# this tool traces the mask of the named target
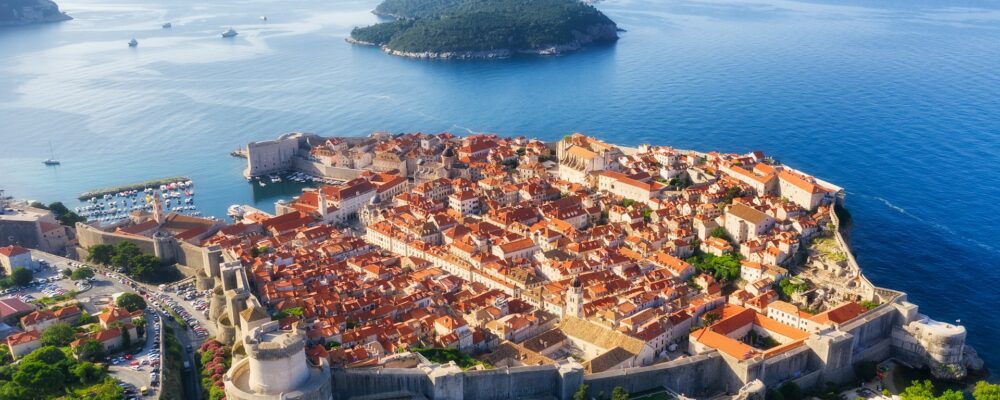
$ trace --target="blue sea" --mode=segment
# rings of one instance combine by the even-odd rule
[[[296,185],[251,186],[240,177],[243,161],[227,155],[239,145],[295,130],[333,135],[364,135],[376,130],[468,133],[485,132],[553,139],[578,131],[621,144],[655,143],[693,149],[741,152],[761,149],[786,163],[845,187],[854,221],[853,242],[860,263],[875,283],[906,291],[923,312],[942,321],[959,320],[969,328],[969,341],[992,366],[1000,363],[1000,141],[1000,2],[978,1],[606,0],[597,5],[626,30],[617,44],[559,57],[523,57],[490,61],[426,61],[390,57],[373,48],[354,47],[343,42],[352,27],[379,21],[370,11],[379,0],[193,1],[63,0],[59,5],[76,19],[58,24],[0,28],[0,188],[17,197],[71,203],[84,190],[175,175],[193,177],[200,210],[222,217],[229,203],[253,203],[272,210],[274,201],[297,193]],[[61,166],[46,168],[50,141]],[[231,26],[241,34],[225,40],[218,35]],[[133,37],[140,42],[136,49],[125,45]]]

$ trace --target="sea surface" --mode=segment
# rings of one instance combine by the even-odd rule
[[[16,197],[73,203],[80,191],[176,175],[192,177],[200,210],[221,217],[230,203],[252,203],[273,211],[273,201],[294,195],[300,187],[289,185],[252,186],[242,179],[243,160],[227,155],[238,146],[293,130],[333,135],[365,135],[376,130],[468,133],[489,132],[554,140],[575,130],[621,144],[655,143],[693,149],[738,152],[762,150],[790,165],[845,187],[854,221],[853,244],[860,263],[874,283],[906,291],[922,312],[942,321],[959,320],[969,328],[969,341],[992,366],[1000,363],[1000,69],[1000,2],[976,1],[606,0],[597,5],[626,30],[617,44],[559,57],[526,57],[489,61],[427,61],[390,57],[373,48],[350,46],[343,41],[352,27],[378,22],[371,12],[378,0],[194,1],[63,0],[60,4],[75,20],[53,24],[0,29],[0,187]],[[61,167],[45,167],[50,142]],[[218,35],[231,26],[240,36],[226,40]],[[132,50],[125,43],[134,36],[140,45]]]

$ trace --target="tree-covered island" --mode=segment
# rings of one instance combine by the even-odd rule
[[[537,54],[557,54],[577,50],[588,44],[614,42],[618,37],[618,25],[594,7],[575,0],[385,0],[373,12],[378,15],[396,19],[392,21],[354,29],[347,41],[356,44],[378,46],[388,53],[395,55],[420,58],[497,58],[508,57],[516,53]]]

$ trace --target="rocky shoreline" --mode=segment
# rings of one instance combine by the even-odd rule
[[[617,40],[619,31],[614,24],[589,26],[586,32],[574,31],[574,40],[567,43],[551,45],[539,48],[521,49],[503,49],[472,51],[440,52],[427,51],[421,52],[404,51],[390,48],[389,46],[355,39],[349,35],[345,40],[349,43],[366,46],[380,47],[385,53],[396,56],[421,59],[458,59],[462,60],[475,59],[499,59],[508,58],[516,54],[548,56],[557,55],[578,51],[586,45],[596,43],[610,43]]]
[[[59,22],[73,19],[69,15],[59,10],[59,6],[54,2],[50,0],[0,0],[0,27]]]

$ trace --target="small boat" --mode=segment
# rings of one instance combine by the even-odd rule
[[[265,187],[267,185],[262,181],[260,181],[258,182],[261,187]]]
[[[263,16],[260,17],[261,20],[266,22],[267,20],[268,22],[268,18],[269,17],[261,15]]]
[[[43,161],[43,164],[50,166],[60,165],[60,161],[57,160],[54,155],[54,150],[53,152],[51,141],[49,142],[50,152],[50,157],[47,159]]]
[[[224,38],[229,38],[237,36],[238,34],[234,29],[230,28],[229,29],[220,35]]]
[[[133,38],[128,42],[128,46],[131,47],[137,47],[138,43],[136,39],[134,38]]]
[[[163,29],[167,29],[172,28],[172,23],[168,22],[166,24],[165,22],[162,26]]]

